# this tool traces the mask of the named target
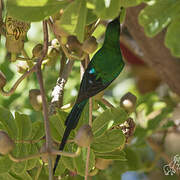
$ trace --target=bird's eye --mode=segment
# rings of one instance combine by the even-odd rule
[[[93,68],[91,68],[89,72],[89,74],[91,74],[95,73],[95,69]]]

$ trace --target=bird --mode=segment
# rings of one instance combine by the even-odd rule
[[[95,54],[89,63],[83,75],[83,77],[80,86],[79,92],[74,105],[71,111],[67,117],[65,123],[66,128],[64,132],[63,136],[59,149],[62,152],[64,148],[71,131],[76,128],[77,125],[84,107],[88,101],[89,98],[92,97],[100,92],[106,88],[116,79],[123,69],[125,64],[123,60],[122,54],[121,52],[119,39],[120,37],[120,21],[119,17],[115,18],[115,19],[108,23],[106,30],[105,35],[104,41],[102,46]],[[60,159],[61,155],[57,155],[53,170],[53,174],[55,174],[56,168]]]

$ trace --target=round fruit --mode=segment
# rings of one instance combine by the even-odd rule
[[[98,43],[96,42],[96,38],[93,36],[85,40],[82,46],[82,50],[88,54],[90,54],[94,52],[97,48],[98,47]]]
[[[91,143],[93,139],[93,134],[90,126],[88,125],[83,125],[78,131],[76,135],[74,140],[77,145],[81,147],[88,147]]]
[[[4,155],[8,154],[9,153],[13,150],[14,146],[14,144],[13,140],[9,137],[7,133],[3,131],[0,131],[0,153]]]
[[[7,81],[5,76],[3,72],[1,70],[0,73],[0,88],[2,88],[6,85],[6,81]]]
[[[101,170],[107,169],[108,168],[111,163],[112,165],[112,160],[111,159],[107,159],[97,158],[96,160],[95,167]]]
[[[36,57],[37,58],[41,56],[43,51],[43,45],[39,43],[40,44],[35,45],[35,46],[32,51],[33,57]]]
[[[36,111],[38,111],[42,110],[42,97],[39,89],[31,89],[29,92],[29,99],[32,106]]]
[[[82,45],[78,40],[76,37],[77,36],[70,35],[72,36],[68,36],[67,46],[70,51],[79,51],[80,50]]]
[[[122,107],[130,113],[134,111],[136,106],[136,100],[137,100],[136,96],[129,92],[126,94],[121,98],[120,105]]]

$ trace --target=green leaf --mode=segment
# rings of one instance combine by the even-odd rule
[[[150,37],[152,37],[156,35],[161,31],[169,24],[173,17],[175,17],[180,11],[180,2],[177,0],[157,0],[151,5],[147,6],[143,9],[139,15],[139,22],[144,28],[146,34]]]
[[[91,24],[97,20],[97,16],[93,13],[93,10],[89,9],[88,8],[86,20],[86,25],[90,25]]]
[[[36,154],[38,153],[38,149],[36,144],[27,144],[26,146],[27,150],[27,154],[29,155]],[[36,158],[34,159],[28,160],[26,166],[26,170],[30,170],[36,167],[36,166],[38,159]]]
[[[180,57],[180,44],[179,46],[180,38],[180,15],[178,18],[174,19],[170,25],[169,26],[167,30],[167,32],[165,38],[165,45],[170,49],[173,56]]]
[[[76,35],[79,41],[82,42],[84,39],[84,33],[86,22],[87,10],[86,5],[86,1],[82,0],[75,0],[65,9],[63,14],[60,20],[59,24],[64,30],[70,34]]]
[[[135,150],[128,148],[126,148],[125,150],[128,166],[130,171],[131,170],[139,170],[142,166],[142,164],[140,158],[138,154]]]
[[[0,108],[0,122],[2,126],[0,126],[4,128],[2,129],[5,130],[12,139],[15,139],[16,138],[17,130],[16,124],[12,115],[10,111],[1,107]]]
[[[9,171],[10,171],[11,168],[13,164],[13,161],[10,160],[8,156],[0,156],[0,175],[1,173],[5,173]]]
[[[40,21],[47,17],[52,15],[56,13],[60,9],[66,7],[69,2],[66,0],[59,1],[49,0],[25,0],[27,1],[21,0],[7,0],[7,10],[9,14],[18,19],[26,21]]]
[[[119,15],[120,7],[121,7],[120,0],[110,0],[112,1],[104,0],[93,0],[93,3],[95,7],[94,12],[97,16],[103,19],[112,19],[118,16]]]
[[[142,2],[144,0],[120,0],[120,3],[122,7],[127,7],[136,6]]]
[[[44,125],[42,121],[35,121],[32,125],[32,137],[31,135],[32,140],[40,140],[44,135]]]
[[[32,123],[30,119],[27,115],[21,114],[20,115],[17,111],[15,114],[15,120],[17,127],[17,140],[29,140],[31,136],[32,128]]]
[[[18,158],[20,157],[24,157],[28,155],[27,146],[27,144],[22,144],[18,143],[20,144],[16,144],[16,146],[14,150],[13,151],[13,156]],[[27,162],[28,161],[22,161],[24,162],[14,163],[12,167],[13,172],[17,173],[15,174],[20,174],[24,172],[26,168]]]
[[[107,131],[102,135],[94,139],[93,144],[92,142],[91,148],[96,152],[104,153],[107,152],[111,152],[120,147],[124,145],[125,141],[125,137],[121,130],[120,129],[117,129],[113,130],[109,130]]]
[[[62,111],[58,111],[58,113],[57,114],[50,117],[50,124],[51,134],[54,139],[58,141],[60,141],[64,133],[65,127],[64,123],[67,116],[67,113]]]
[[[108,129],[115,125],[120,124],[127,120],[128,116],[126,112],[123,108],[119,107],[118,108],[114,108],[108,109],[105,111],[100,115],[93,121],[92,129],[94,136],[100,136],[102,134]]]
[[[107,159],[118,160],[122,161],[126,161],[127,159],[126,160],[126,155],[124,151],[119,150],[115,150],[115,151],[105,153],[101,153],[95,152],[95,156],[100,158]]]
[[[87,158],[87,148],[82,148],[82,149],[81,153],[78,157],[74,158],[74,163],[78,174],[82,176],[85,176],[86,160]],[[95,163],[95,156],[92,150],[90,151],[89,166],[89,171],[94,167]]]
[[[76,168],[74,163],[73,158],[69,157],[62,156],[62,157],[58,165],[58,166],[62,165],[60,164],[63,163],[65,167],[71,171],[76,171]],[[66,144],[65,149],[64,151],[69,152],[75,152],[77,148],[77,145],[73,144]]]

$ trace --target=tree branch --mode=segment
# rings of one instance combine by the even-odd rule
[[[155,70],[160,76],[169,86],[173,91],[180,95],[180,60],[172,56],[170,52],[169,49],[166,48],[164,44],[164,38],[165,32],[163,32],[159,33],[156,37],[152,38],[148,38],[144,33],[144,29],[139,25],[138,21],[138,17],[139,13],[144,7],[144,5],[139,5],[141,6],[131,7],[127,9],[127,17],[125,21],[125,25],[126,25],[129,31],[143,52],[144,56],[143,60]]]
[[[73,60],[68,60],[66,65],[65,65],[63,70],[62,73],[61,77],[59,77],[56,83],[56,85],[53,90],[52,93],[52,97],[49,114],[51,115],[55,113],[56,112],[55,109],[57,107],[61,107],[62,105],[62,99],[65,85],[67,81],[69,75],[72,69],[74,62]]]
[[[36,68],[37,66],[37,78],[39,83],[41,95],[42,97],[42,104],[43,108],[44,122],[46,138],[46,148],[48,152],[50,152],[52,147],[51,137],[50,132],[50,127],[48,113],[48,108],[46,99],[44,86],[43,81],[42,73],[41,69],[41,65],[44,58],[47,54],[48,46],[48,31],[46,19],[44,22],[43,20],[43,25],[44,39],[44,43],[43,52],[38,62]],[[52,180],[53,177],[52,172],[52,161],[50,156],[48,156],[49,175],[49,180]]]

